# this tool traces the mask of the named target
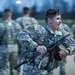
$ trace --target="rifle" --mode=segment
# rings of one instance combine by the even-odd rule
[[[62,43],[64,39],[70,35],[70,34],[67,35],[63,37],[59,40],[55,42],[53,42],[47,46],[48,53],[49,51],[50,53],[53,52],[54,54],[55,59],[59,61],[61,61],[61,58],[59,57],[59,53],[58,53],[60,50],[58,46],[57,47],[57,43],[60,43],[58,42]],[[32,57],[30,57],[29,60],[25,61],[27,60],[25,60],[15,66],[14,69],[16,69],[22,65],[28,62],[32,62],[34,58]],[[35,54],[34,53],[35,56],[33,57],[36,57],[42,53],[36,52],[34,52]],[[52,49],[55,48],[55,50]],[[37,49],[33,50],[35,51]]]

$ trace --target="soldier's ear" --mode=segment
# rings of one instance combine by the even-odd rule
[[[52,21],[52,19],[50,18],[48,18],[48,22],[51,23]]]

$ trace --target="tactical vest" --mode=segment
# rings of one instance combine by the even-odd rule
[[[14,21],[10,21],[8,22],[6,21],[4,22],[5,30],[4,36],[2,40],[2,44],[15,44],[16,42],[16,36],[17,38],[16,29],[16,23],[15,25]]]

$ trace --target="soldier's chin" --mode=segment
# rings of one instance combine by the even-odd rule
[[[58,27],[56,27],[56,30],[60,28]]]

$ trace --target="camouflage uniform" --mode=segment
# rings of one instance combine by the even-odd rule
[[[24,16],[17,18],[16,21],[17,22],[21,25],[22,29],[25,29],[23,28],[29,25],[37,24],[38,26],[38,23],[36,19],[32,17],[31,17],[28,15],[24,15]],[[20,49],[19,54],[20,58],[19,56],[19,60],[21,60],[21,54],[23,50],[23,46],[21,45],[20,44]],[[18,62],[19,62],[19,61],[18,60]],[[20,68],[19,67],[19,69],[20,69]]]
[[[74,40],[75,38],[75,25],[72,25],[71,30],[72,31],[74,35]],[[74,63],[75,61],[75,53],[74,55]]]
[[[66,75],[65,69],[66,59],[65,57],[60,63],[60,71],[59,69],[60,73],[59,71],[60,75]],[[71,35],[72,34],[70,28],[69,29],[68,25],[64,24],[62,24],[58,27],[63,30],[63,29],[67,31],[68,33],[69,31]],[[63,46],[62,48],[64,48]]]
[[[33,53],[32,53],[36,46],[39,45],[43,45],[47,47],[47,45],[49,45],[53,40],[55,42],[56,41],[62,37],[68,34],[67,32],[58,30],[54,33],[50,28],[48,25],[44,25],[44,27],[42,26],[36,26],[38,27],[32,26],[26,26],[25,29],[22,30],[19,34],[17,38],[19,42],[25,46],[24,51],[25,56],[24,57],[26,61],[27,59],[25,58],[33,56]],[[35,57],[34,61],[35,62],[31,64],[29,63],[24,64],[23,69],[23,75],[50,75],[50,73],[48,73],[50,72],[54,69],[58,67],[59,65],[59,61],[57,61],[54,57],[53,55],[50,59],[51,60],[48,65],[47,70],[46,72],[45,70],[42,70],[47,66],[48,60],[50,56],[49,57],[49,53],[48,51],[46,56],[45,54],[44,58],[42,54],[38,55],[40,56]],[[71,41],[72,39],[68,37],[65,39],[64,38],[63,44],[67,49],[68,50],[70,51],[70,54],[74,53],[75,47],[74,42],[75,44],[75,42]],[[47,71],[48,71],[50,71],[48,72]]]
[[[25,26],[29,25],[38,24],[37,20],[35,18],[31,17],[27,16],[29,15],[25,15],[22,17],[20,17],[16,19],[16,23],[17,21],[21,26],[23,30]]]
[[[65,59],[64,58],[60,64],[60,75],[66,75],[65,68],[65,64],[67,63],[66,58]],[[61,24],[60,27],[60,29],[64,29],[65,30],[71,34],[71,37],[75,37],[74,36],[71,30],[67,24]]]
[[[7,49],[8,57],[10,69],[10,75],[17,75],[17,71],[15,70],[14,69],[15,64],[16,66],[17,60],[18,50],[18,46],[17,39],[16,38],[19,32],[20,30],[21,32],[21,28],[19,24],[12,20],[4,20],[3,23],[3,25],[1,29],[2,29],[4,30],[0,32],[4,34],[1,34],[2,38],[3,36],[1,43],[2,47],[4,45],[7,47],[4,49]],[[0,25],[0,27],[1,27],[1,26]]]
[[[8,55],[7,46],[3,44],[1,44],[1,41],[3,37],[1,35],[5,33],[2,32],[4,31],[3,24],[1,22],[0,25],[0,75],[10,75],[10,73],[8,63]]]
[[[58,27],[61,29],[63,29],[71,34],[72,37],[74,37],[74,36],[70,28],[67,24],[62,24]]]
[[[58,27],[60,27],[60,29],[64,29],[68,32],[70,32],[71,31],[68,25],[66,24],[62,24]]]

